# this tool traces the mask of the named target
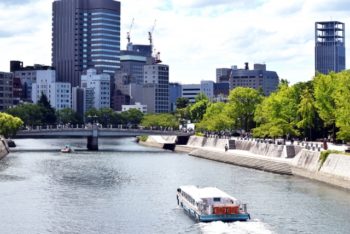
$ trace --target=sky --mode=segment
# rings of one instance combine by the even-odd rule
[[[350,4],[348,0],[232,0],[121,0],[121,48],[125,49],[127,41],[126,36],[134,17],[134,25],[131,31],[131,41],[135,44],[148,44],[148,32],[155,25],[153,34],[155,49],[160,52],[162,61],[170,66],[170,82],[193,83],[198,83],[202,80],[215,80],[216,68],[228,68],[234,65],[243,68],[245,62],[249,62],[251,67],[256,63],[265,63],[268,70],[273,70],[277,72],[280,78],[286,79],[292,83],[311,80],[314,74],[314,29],[316,21],[325,21],[336,20],[346,23],[346,29],[350,26]],[[0,71],[9,71],[9,60],[22,60],[25,66],[36,64],[51,65],[51,8],[52,0],[0,0]],[[347,54],[347,69],[350,64],[349,48]],[[346,40],[346,47],[349,47],[350,40]],[[348,38],[350,30],[346,30],[346,37]]]

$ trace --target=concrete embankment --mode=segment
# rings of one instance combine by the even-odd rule
[[[192,149],[189,154],[193,156],[204,158],[217,161],[250,168],[271,172],[281,174],[292,175],[290,159],[281,158],[284,152],[286,154],[284,147],[278,144],[278,148],[274,145],[263,143],[258,143],[251,141],[235,141],[226,139],[191,136],[186,147],[191,147]],[[225,153],[225,145],[230,146],[230,150]],[[255,152],[261,152],[262,154],[258,154]],[[268,158],[267,155],[271,155]]]
[[[315,152],[307,150],[303,150],[293,159],[292,166],[292,173],[295,175],[319,181],[338,186],[343,188],[350,189],[350,156],[344,155],[334,154],[330,154],[322,165],[320,161],[320,152]]]
[[[175,136],[148,136],[147,140],[145,142],[141,141],[139,141],[139,144],[143,145],[148,146],[165,149],[170,150],[175,150],[176,143],[177,137]]]
[[[350,156],[333,154],[329,155],[322,165],[320,161],[320,151],[307,150],[297,145],[281,145],[265,143],[261,141],[233,140],[214,138],[210,138],[191,136],[186,145],[176,145],[175,151],[188,153],[193,156],[241,166],[275,173],[300,176],[338,186],[343,188],[350,189]],[[160,148],[164,148],[164,144],[176,142],[176,138],[162,137],[151,136],[142,144]],[[224,148],[226,144],[230,146],[230,150],[225,152]]]
[[[7,156],[9,152],[9,148],[7,144],[5,139],[4,138],[0,138],[0,160],[6,156],[6,154]]]

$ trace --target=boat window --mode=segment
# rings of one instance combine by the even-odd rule
[[[215,202],[220,202],[222,200],[220,198],[216,197],[214,197],[213,200]]]
[[[179,188],[178,187],[177,192],[181,192],[181,189]]]

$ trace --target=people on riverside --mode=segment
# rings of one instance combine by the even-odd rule
[[[324,138],[323,143],[323,149],[326,150],[328,149],[327,140],[328,139]]]

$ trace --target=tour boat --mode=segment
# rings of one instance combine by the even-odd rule
[[[247,211],[247,207],[246,204],[242,204],[240,201],[215,187],[207,187],[201,188],[194,186],[182,186],[177,189],[177,201],[180,206],[191,216],[196,220],[200,222],[204,222],[221,221],[225,222],[242,221],[246,221],[250,219],[250,215]]]

